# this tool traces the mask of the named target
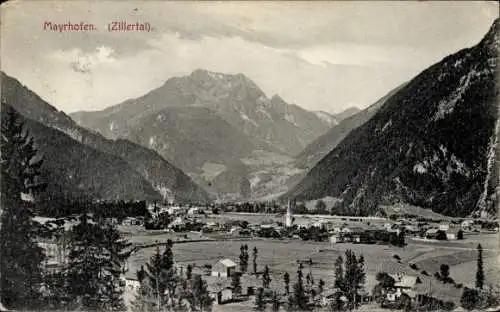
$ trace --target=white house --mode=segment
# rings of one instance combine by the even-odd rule
[[[219,260],[216,264],[212,267],[211,276],[224,277],[229,277],[233,275],[236,271],[236,263],[231,260],[226,258],[226,259]]]
[[[440,224],[439,226],[439,230],[444,231],[448,231],[450,227],[450,225],[448,224]]]
[[[447,240],[454,240],[458,239],[458,232],[462,229],[456,228],[451,228],[447,231],[446,232]]]

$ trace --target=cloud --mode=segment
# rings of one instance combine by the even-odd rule
[[[114,50],[112,48],[104,46],[99,46],[92,52],[84,52],[77,48],[69,50],[57,50],[50,54],[48,58],[57,62],[66,63],[76,72],[82,73],[86,74],[91,73],[94,68],[107,64],[115,63],[117,60],[113,55]]]
[[[142,2],[131,1],[117,3],[113,1],[23,2],[17,1],[4,14],[2,38],[2,69],[16,77],[55,106],[68,112],[85,109],[100,109],[132,97],[137,97],[160,85],[169,77],[189,74],[192,70],[200,68],[229,73],[243,73],[256,82],[268,95],[279,94],[286,100],[308,108],[336,112],[353,103],[363,106],[369,105],[388,91],[446,55],[477,42],[487,30],[498,11],[487,3],[454,3],[334,2],[330,3],[296,2]],[[46,20],[58,23],[84,21],[95,24],[101,30],[90,34],[79,32],[63,33],[42,31],[41,26]],[[113,20],[149,21],[156,32],[142,33],[129,32],[111,33],[105,31],[107,23]]]

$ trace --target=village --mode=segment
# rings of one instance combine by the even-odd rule
[[[158,248],[171,244],[175,257],[175,269],[182,276],[201,276],[214,303],[214,311],[253,310],[255,302],[261,288],[264,301],[271,306],[273,295],[283,308],[298,268],[307,275],[306,292],[310,295],[309,304],[315,309],[328,309],[335,300],[334,273],[334,260],[349,250],[364,256],[366,275],[363,290],[359,292],[363,305],[358,309],[401,309],[408,302],[440,302],[443,306],[457,301],[474,271],[477,243],[483,244],[488,273],[496,278],[497,270],[496,261],[498,222],[493,220],[446,218],[441,220],[421,217],[410,218],[394,215],[387,217],[356,217],[308,214],[294,214],[295,203],[291,201],[277,213],[252,213],[222,212],[212,206],[184,206],[172,204],[148,204],[149,217],[109,218],[117,226],[130,243],[130,254],[123,267],[123,278],[125,286],[125,303],[131,307],[140,285],[136,274]],[[46,265],[55,271],[65,266],[67,256],[66,242],[60,240],[40,242],[48,256]],[[263,289],[263,280],[266,275],[269,281]],[[468,268],[464,272],[454,268]]]

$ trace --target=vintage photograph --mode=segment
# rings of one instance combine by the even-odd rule
[[[500,194],[499,1],[80,1],[15,0],[0,5],[1,178],[0,219],[0,311],[158,312],[413,311],[500,311],[500,267],[499,204]]]

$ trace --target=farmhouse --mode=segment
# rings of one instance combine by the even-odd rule
[[[218,304],[223,304],[232,300],[233,296],[233,292],[231,287],[229,286],[215,284],[213,285],[209,285],[207,288],[210,297],[213,298],[215,303]]]
[[[462,230],[458,228],[451,228],[447,231],[446,232],[446,236],[448,240],[455,240],[459,238],[459,234],[458,233]]]
[[[426,239],[436,239],[438,235],[439,229],[434,228],[430,228],[432,229],[427,230],[424,235]]]
[[[226,259],[219,260],[212,268],[211,276],[224,277],[229,277],[233,275],[236,271],[236,263],[235,263],[231,260],[226,258]]]

